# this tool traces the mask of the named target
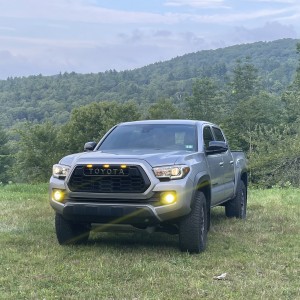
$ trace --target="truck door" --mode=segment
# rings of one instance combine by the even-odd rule
[[[222,180],[223,188],[222,186],[223,192],[224,200],[230,198],[234,195],[234,183],[235,179],[234,166],[234,160],[232,154],[230,150],[225,151],[221,154],[223,162],[223,176]],[[222,132],[219,128],[215,127],[212,127],[214,135],[216,141],[226,141],[224,136]]]
[[[208,154],[207,152],[206,157],[208,166],[210,173],[212,190],[211,197],[211,205],[215,205],[223,200],[224,200],[224,193],[222,185],[224,173],[223,163],[223,159],[221,154],[212,153]],[[214,141],[214,137],[211,129],[210,126],[205,126],[203,129],[203,138],[204,148],[208,147],[210,141]]]

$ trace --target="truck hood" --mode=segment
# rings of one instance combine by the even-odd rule
[[[69,155],[60,160],[60,164],[66,165],[70,166],[74,164],[96,164],[115,163],[134,162],[138,160],[146,161],[149,165],[153,167],[158,166],[178,164],[186,164],[188,160],[194,159],[197,153],[193,152],[181,150],[179,151],[168,151],[156,150],[150,149],[152,150],[132,150],[128,151],[122,150],[105,152],[99,151],[87,152]]]

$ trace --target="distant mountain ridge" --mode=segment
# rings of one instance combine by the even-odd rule
[[[172,98],[175,103],[179,103],[187,95],[191,94],[193,82],[198,78],[205,77],[213,77],[221,89],[227,84],[237,60],[243,60],[248,56],[253,65],[258,69],[258,73],[262,87],[269,92],[279,94],[290,84],[295,73],[298,62],[296,50],[296,45],[299,40],[291,39],[283,39],[270,42],[259,42],[234,46],[213,50],[206,50],[188,54],[163,62],[158,62],[138,69],[118,72],[114,70],[93,74],[85,74],[67,73],[50,76],[33,76],[0,80],[0,125],[8,127],[19,121],[26,120],[40,122],[49,119],[57,123],[63,123],[67,121],[70,113],[73,108],[96,101],[110,101],[114,100],[122,102],[132,100],[147,106],[161,98]]]

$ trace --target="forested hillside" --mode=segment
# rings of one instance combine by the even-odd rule
[[[249,170],[251,183],[258,186],[270,187],[274,186],[300,186],[300,43],[296,40],[287,39],[266,43],[262,42],[190,54],[134,70],[121,72],[111,71],[95,74],[63,74],[47,77],[41,75],[24,78],[10,78],[0,82],[0,103],[1,107],[0,120],[0,182],[17,181],[28,182],[47,181],[51,173],[52,165],[58,161],[60,157],[69,153],[82,151],[83,145],[86,141],[98,141],[111,126],[122,121],[145,119],[185,118],[211,121],[221,125],[230,143],[231,148],[244,149],[249,159]]]
[[[175,58],[169,61],[156,63],[136,70],[119,72],[112,70],[103,73],[89,74],[66,73],[53,76],[32,76],[25,78],[10,78],[0,81],[0,126],[9,127],[19,121],[26,120],[36,122],[50,120],[56,123],[65,123],[68,119],[73,108],[96,101],[114,101],[121,102],[132,100],[146,107],[162,98],[171,98],[174,103],[180,104],[185,97],[192,94],[192,87],[195,79],[205,77],[212,78],[219,89],[226,89],[237,61],[249,58],[249,62],[257,69],[258,83],[260,88],[270,93],[281,94],[292,81],[297,65],[297,57],[295,49],[297,40],[285,39],[271,42],[260,42],[251,44],[234,46],[222,49],[202,51]]]

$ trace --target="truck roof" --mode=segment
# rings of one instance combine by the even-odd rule
[[[190,125],[197,125],[195,124],[201,125],[206,124],[215,125],[211,123],[210,122],[194,120],[180,119],[164,119],[162,120],[146,120],[127,122],[121,123],[118,125],[123,125],[146,124],[171,124]]]

